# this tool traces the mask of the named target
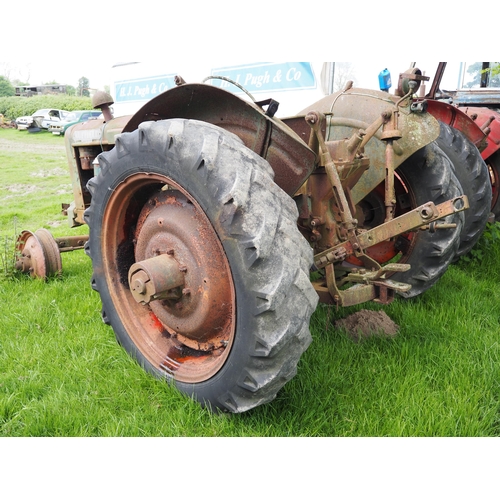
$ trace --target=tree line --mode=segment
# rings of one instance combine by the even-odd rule
[[[30,87],[29,83],[16,80],[11,81],[7,77],[0,75],[0,97],[10,97],[16,95],[16,87]],[[66,85],[66,94],[70,96],[86,97],[90,96],[89,88],[90,86],[88,78],[82,76],[78,82],[78,86],[76,87],[70,85]],[[52,81],[50,82],[46,82],[45,85],[59,85],[59,82]]]

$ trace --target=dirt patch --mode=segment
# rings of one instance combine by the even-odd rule
[[[394,337],[397,333],[400,327],[383,311],[379,311],[361,310],[345,318],[334,322],[337,328],[345,330],[352,339],[356,342],[362,341],[366,338],[373,336],[377,336]]]
[[[47,178],[47,177],[68,176],[68,171],[65,169],[58,167],[48,170],[40,170],[31,174],[32,177]]]
[[[38,186],[34,185],[18,184],[11,184],[13,185],[4,186],[6,190],[12,193],[24,195],[28,195],[41,190],[42,189]]]

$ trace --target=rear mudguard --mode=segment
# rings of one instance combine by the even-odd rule
[[[141,122],[177,118],[183,118],[204,121],[225,129],[235,134],[243,141],[244,145],[268,161],[275,173],[275,182],[291,197],[306,180],[314,169],[316,164],[316,155],[298,135],[280,120],[266,114],[262,108],[229,92],[210,85],[196,84],[185,84],[164,92],[146,103],[135,115],[115,118],[107,122],[100,120],[93,120],[73,126],[66,134],[66,145],[69,167],[72,178],[74,202],[66,208],[71,226],[84,224],[83,213],[90,203],[90,195],[86,189],[86,184],[93,174],[93,161],[100,152],[114,148],[116,137],[122,133],[136,130]]]
[[[184,84],[167,91],[148,101],[131,119],[122,132],[130,132],[138,128],[139,124],[146,121],[176,118],[194,119],[210,123],[227,130],[238,136],[248,148],[267,160],[275,172],[275,181],[288,195],[293,195],[309,176],[315,167],[316,155],[297,134],[280,120],[267,115],[263,109],[253,103],[244,100],[232,93],[211,85],[201,84]]]
[[[487,107],[481,107],[468,106],[458,108],[472,118],[475,114],[478,117],[474,119],[474,123],[481,129],[485,125],[490,129],[489,133],[486,137],[486,147],[481,150],[481,156],[485,161],[500,149],[500,113]],[[492,118],[492,120],[487,126],[487,122]]]
[[[485,106],[461,106],[457,107],[442,101],[427,100],[427,111],[431,114],[438,120],[447,124],[463,133],[470,141],[474,143],[481,153],[482,158],[486,160],[500,149],[500,112]]]
[[[480,151],[484,149],[486,145],[486,135],[480,128],[486,117],[482,123],[475,121],[462,110],[452,105],[442,101],[428,100],[427,103],[427,111],[440,121],[447,124],[463,133],[471,142],[473,142]]]
[[[401,133],[401,138],[394,141],[394,167],[396,168],[415,152],[433,141],[438,137],[440,129],[437,120],[430,114],[426,112],[412,112],[408,103],[398,107],[396,103],[400,99],[387,93],[375,90],[351,88],[328,96],[308,107],[299,114],[304,116],[311,111],[318,111],[326,116],[325,140],[330,141],[343,139],[349,137],[360,129],[365,129],[380,117],[382,113],[399,109],[398,124],[398,129]],[[351,192],[354,203],[359,202],[379,184],[385,179],[385,160],[386,144],[381,140],[382,128],[380,128],[373,138],[365,145],[365,152],[370,160],[370,167],[362,176]],[[297,116],[285,121],[301,136],[306,135],[306,129]]]

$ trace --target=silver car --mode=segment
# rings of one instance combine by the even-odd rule
[[[16,119],[17,128],[22,130],[33,127],[48,129],[52,123],[57,123],[64,119],[69,112],[68,111],[53,109],[42,109],[38,110],[30,116],[23,116]]]

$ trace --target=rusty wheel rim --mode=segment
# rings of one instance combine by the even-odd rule
[[[62,263],[59,248],[55,240],[52,235],[48,230],[41,228],[33,233],[26,230],[21,233],[16,242],[16,252],[17,256],[16,263],[16,268],[23,272],[29,273],[31,277],[45,279],[51,276],[60,276],[62,269]]]
[[[199,383],[212,377],[221,369],[233,344],[235,328],[235,293],[229,263],[219,238],[209,219],[198,203],[185,189],[168,177],[158,174],[139,173],[130,176],[117,186],[110,196],[103,217],[101,246],[103,258],[103,270],[112,301],[121,322],[135,346],[154,367],[182,382]],[[152,283],[159,289],[166,280],[171,284],[160,293],[146,292]]]

